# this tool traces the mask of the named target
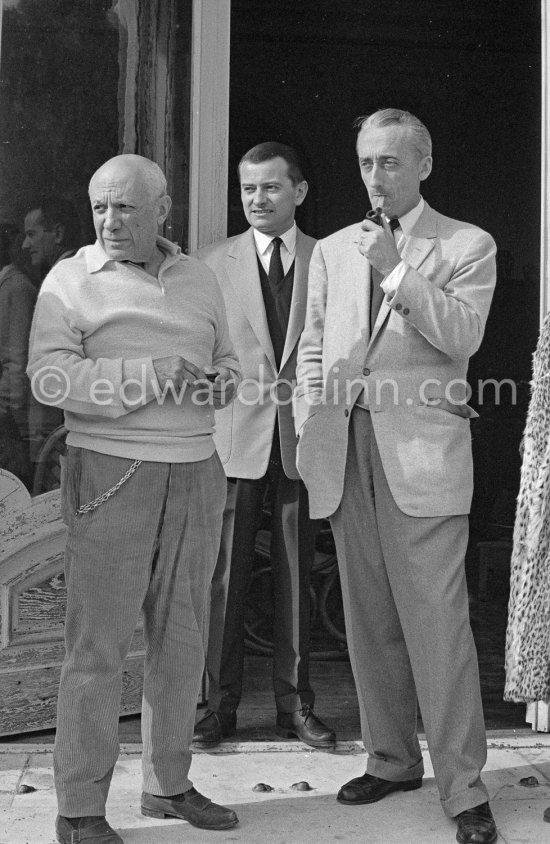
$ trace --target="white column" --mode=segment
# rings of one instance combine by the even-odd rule
[[[550,732],[549,723],[550,706],[548,703],[541,701],[537,701],[532,703],[527,704],[526,717],[526,722],[532,724],[532,731],[546,732]]]
[[[189,252],[227,236],[227,190],[228,168],[230,13],[231,7],[230,0],[193,0],[192,37],[191,108],[190,176],[189,217]]]

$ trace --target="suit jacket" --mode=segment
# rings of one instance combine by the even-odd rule
[[[201,249],[196,253],[216,274],[224,297],[231,338],[242,367],[243,377],[238,396],[231,405],[216,412],[215,442],[227,477],[260,478],[266,473],[272,444],[276,414],[278,419],[283,468],[289,478],[300,478],[296,467],[296,437],[292,415],[292,392],[294,388],[298,342],[303,329],[306,309],[308,267],[315,240],[297,230],[293,291],[285,344],[279,370],[277,368],[262,295],[253,230],[252,227],[242,234]]]
[[[309,490],[311,517],[327,517],[338,508],[343,490],[350,411],[363,387],[367,388],[373,428],[390,489],[401,511],[414,516],[438,516],[467,513],[471,503],[473,480],[469,418],[477,415],[466,403],[469,397],[466,380],[468,361],[481,342],[496,280],[495,243],[487,233],[472,225],[450,219],[426,206],[401,251],[407,267],[394,295],[383,300],[371,337],[369,322],[370,263],[358,250],[360,224],[352,225],[318,242],[311,259],[306,323],[298,351],[297,386],[294,399],[296,429],[299,435],[298,468]]]

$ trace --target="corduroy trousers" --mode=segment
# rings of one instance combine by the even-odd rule
[[[188,776],[191,759],[190,746],[204,661],[204,616],[208,591],[217,556],[226,491],[225,477],[217,453],[205,460],[189,463],[144,462],[113,496],[94,509],[76,516],[76,510],[112,487],[125,473],[133,461],[70,446],[62,471],[62,497],[64,516],[69,528],[66,552],[67,613],[65,628],[66,655],[62,669],[59,692],[54,767],[59,813],[68,817],[104,815],[109,786],[119,750],[118,723],[123,667],[136,626],[143,611],[145,647],[142,717],[143,791],[166,796],[183,792],[192,786]]]

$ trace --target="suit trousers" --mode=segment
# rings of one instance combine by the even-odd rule
[[[352,412],[343,497],[339,508],[331,518],[340,571],[348,645],[359,698],[363,741],[368,754],[367,773],[392,781],[416,779],[423,775],[422,757],[417,736],[417,695],[443,809],[449,817],[487,801],[489,795],[479,776],[486,761],[486,742],[476,650],[471,631],[464,562],[468,533],[468,516],[410,517],[398,509],[387,482],[376,443],[369,411],[355,407]]]
[[[287,478],[282,467],[277,435],[275,438],[266,475],[258,479],[229,479],[220,550],[212,583],[210,621],[207,663],[209,682],[209,708],[215,711],[231,712],[237,710],[242,694],[244,660],[245,616],[247,600],[255,558],[256,535],[261,526],[264,497],[269,483],[271,494],[271,563],[273,583],[273,685],[277,710],[281,712],[297,711],[305,703],[313,705],[314,695],[309,682],[310,615],[309,586],[317,523],[310,520],[307,492],[301,481]]]
[[[205,607],[219,543],[225,494],[225,477],[217,453],[205,460],[189,463],[144,462],[113,496],[92,511],[77,515],[74,510],[105,492],[122,477],[133,461],[70,446],[62,474],[62,495],[64,514],[69,527],[66,551],[67,612],[65,628],[66,653],[59,688],[56,742],[54,752],[54,773],[60,814],[69,817],[103,815],[111,778],[118,753],[118,723],[124,661],[143,610],[145,648],[142,717],[143,790],[159,795],[174,795],[192,787],[188,775],[191,760],[190,747],[205,655],[203,639]]]

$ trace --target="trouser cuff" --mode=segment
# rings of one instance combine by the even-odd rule
[[[167,779],[162,781],[158,778],[154,776],[152,777],[144,777],[143,782],[143,791],[150,794],[160,797],[171,797],[179,794],[184,793],[193,787],[193,782],[187,777],[182,777],[176,781],[170,781]]]
[[[71,818],[99,816],[106,817],[106,807],[104,802],[89,802],[77,800],[73,800],[68,796],[57,792],[57,810],[59,815],[66,818]]]
[[[224,714],[230,714],[236,712],[240,703],[240,699],[230,698],[221,694],[210,694],[208,700],[208,709],[214,712],[220,712]]]
[[[371,775],[393,782],[403,782],[421,778],[424,774],[424,765],[421,757],[417,764],[407,768],[404,768],[388,762],[374,756],[369,756],[367,762],[366,772]]]
[[[278,696],[275,699],[277,712],[284,713],[290,713],[298,711],[305,705],[308,705],[313,708],[315,697],[313,693],[303,693],[301,694],[295,693]]]
[[[484,803],[489,801],[489,794],[483,782],[479,780],[478,784],[446,799],[441,799],[442,808],[448,818],[453,818],[460,813],[466,810],[471,809]]]

